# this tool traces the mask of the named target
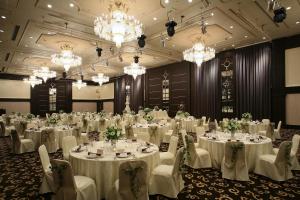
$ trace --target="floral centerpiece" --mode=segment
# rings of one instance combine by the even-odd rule
[[[115,126],[109,126],[111,127],[107,127],[105,133],[106,138],[111,141],[111,145],[115,147],[116,145],[116,141],[122,136],[121,131],[123,131]]]
[[[248,112],[244,113],[243,112],[242,117],[243,121],[251,121],[252,119],[252,114]]]
[[[104,110],[103,110],[97,114],[102,118],[106,117],[106,114]]]
[[[154,108],[155,111],[158,111],[159,109],[158,105],[157,107],[156,105]]]
[[[142,117],[149,123],[153,120],[153,116],[149,114],[145,115]]]
[[[60,115],[61,114],[64,113],[64,110],[59,110]]]
[[[152,109],[148,108],[144,108],[144,111],[146,115],[152,111]]]
[[[27,120],[31,120],[36,116],[32,115],[34,114],[28,113],[26,117]]]
[[[57,116],[53,115],[51,116],[47,119],[47,123],[54,126],[54,125],[58,123],[58,119]]]
[[[178,112],[177,110],[176,116],[183,117],[187,118],[188,117],[191,115],[187,112],[184,112],[180,110]]]
[[[240,124],[237,120],[231,119],[228,123],[226,128],[227,128],[229,132],[230,130],[231,136],[233,138],[236,131],[240,129]]]

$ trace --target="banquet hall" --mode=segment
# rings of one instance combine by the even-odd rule
[[[136,200],[241,199],[245,200],[260,199],[300,199],[300,65],[300,0],[0,0],[0,200],[74,200]]]

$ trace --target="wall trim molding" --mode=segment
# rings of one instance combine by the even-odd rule
[[[31,100],[32,99],[22,98],[0,98],[0,102],[30,102]]]
[[[114,101],[114,99],[98,99],[92,100],[94,99],[72,99],[72,102],[96,102],[94,103],[101,102],[105,102]]]

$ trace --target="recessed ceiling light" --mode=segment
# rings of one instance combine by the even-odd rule
[[[31,36],[28,38],[33,39],[33,37]]]
[[[169,3],[169,0],[167,0],[163,1],[167,4]]]
[[[208,22],[205,22],[205,25],[208,25]]]
[[[213,12],[209,15],[214,16],[214,13]]]
[[[28,45],[25,45],[25,47],[28,47]]]
[[[233,47],[236,45],[232,44],[232,48]]]
[[[1,29],[0,28],[0,32],[3,33],[5,31]]]
[[[156,21],[158,19],[155,17],[153,17],[153,20]]]
[[[72,3],[69,4],[70,7],[74,7],[74,4]]]
[[[300,21],[296,21],[296,24],[300,24]]]
[[[48,9],[49,8],[52,8],[52,5],[51,4],[47,4]]]
[[[175,47],[177,45],[173,44],[172,47]]]
[[[189,3],[192,3],[192,0],[188,0]]]
[[[293,7],[290,6],[285,9],[288,10],[289,10]]]
[[[2,43],[1,39],[0,42],[1,43]]]
[[[246,35],[243,37],[248,38],[248,36]]]
[[[226,48],[223,48],[223,50],[226,50]]]
[[[267,37],[262,37],[263,40],[267,39],[265,38]]]
[[[6,16],[2,15],[1,17],[2,19],[6,19]]]
[[[233,29],[235,27],[231,26],[230,25],[230,29]]]
[[[232,36],[229,36],[229,39],[232,39]]]

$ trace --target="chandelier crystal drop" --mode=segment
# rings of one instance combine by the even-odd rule
[[[191,62],[195,62],[199,68],[203,62],[213,59],[215,56],[215,49],[205,46],[204,42],[196,42],[198,43],[194,44],[192,48],[188,49],[183,52],[183,56],[184,60]]]
[[[43,79],[44,83],[46,83],[47,79],[55,78],[56,76],[56,72],[54,71],[50,71],[48,67],[41,67],[41,69],[35,70],[33,71],[33,75],[37,77],[39,77]]]
[[[73,50],[71,46],[67,44],[66,44],[61,47],[61,53],[59,54],[55,54],[51,56],[52,60],[51,58],[52,63],[56,64],[57,65],[63,66],[66,72],[72,67],[74,67],[78,66],[82,64],[82,58],[78,56],[74,55],[72,50]]]
[[[141,75],[146,73],[146,71],[145,67],[139,65],[139,57],[137,56],[134,57],[134,62],[129,66],[124,67],[124,73],[130,75],[132,75],[135,80],[137,76]]]
[[[73,86],[78,88],[80,90],[82,88],[87,86],[87,83],[82,81],[80,78],[78,81],[77,79],[77,81],[72,83]]]
[[[29,83],[30,84],[32,88],[34,88],[36,84],[37,85],[42,84],[42,80],[41,79],[37,79],[36,76],[33,75],[28,78],[24,78],[23,80],[25,83]]]
[[[92,81],[99,83],[100,86],[102,86],[102,84],[109,81],[109,77],[104,75],[103,73],[98,73],[98,75],[96,76],[92,76]]]
[[[114,0],[112,4],[110,4],[109,8],[110,16],[104,15],[100,16],[95,19],[94,24],[94,30],[95,34],[101,38],[106,40],[115,42],[117,47],[120,48],[123,42],[129,42],[135,40],[142,35],[142,25],[135,17],[127,15],[128,8],[126,4],[120,0]]]

